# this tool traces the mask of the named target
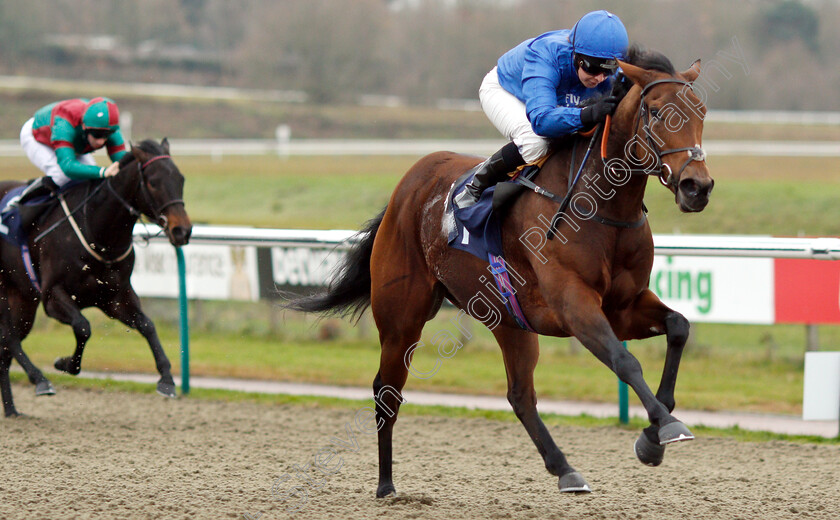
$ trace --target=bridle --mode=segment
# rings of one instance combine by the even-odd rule
[[[138,175],[139,188],[145,203],[153,215],[156,222],[165,230],[168,225],[168,221],[163,212],[168,207],[179,204],[184,205],[185,203],[183,199],[173,199],[166,202],[160,206],[156,206],[145,182],[146,176],[144,170],[151,164],[159,160],[168,159],[172,160],[169,154],[162,154],[150,158],[143,163],[137,162],[139,177]],[[138,218],[144,214],[128,202],[118,193],[114,189],[110,182],[107,182],[108,189],[123,205],[132,215]]]
[[[656,158],[656,163],[652,168],[638,169],[630,169],[630,173],[642,173],[646,175],[656,175],[664,186],[670,187],[675,176],[669,165],[663,162],[663,156],[684,151],[689,153],[689,157],[682,165],[676,175],[678,179],[687,166],[694,161],[704,161],[706,157],[704,150],[699,146],[674,148],[661,150],[657,142],[653,139],[650,127],[650,109],[645,101],[646,96],[654,86],[669,83],[675,83],[690,87],[690,82],[674,78],[666,78],[653,81],[643,87],[640,98],[640,103],[633,127],[637,132],[641,121],[647,144]],[[638,164],[644,163],[629,150],[633,160]]]
[[[119,262],[128,257],[133,250],[133,241],[124,252],[114,259],[107,259],[93,249],[92,245],[84,236],[78,224],[73,216],[78,210],[86,206],[87,202],[104,186],[125,208],[135,219],[140,217],[144,214],[132,205],[121,195],[115,190],[108,178],[71,211],[63,195],[59,194],[58,199],[65,214],[65,218],[58,221],[36,237],[34,241],[37,242],[58,227],[65,219],[69,222],[77,237],[87,252],[97,260],[106,265],[111,265]],[[172,159],[169,155],[163,154],[150,158],[142,164],[137,160],[139,188],[145,203],[162,229],[166,230],[169,222],[162,212],[168,207],[179,204],[185,205],[184,199],[173,199],[157,207],[154,202],[145,182],[146,176],[144,170],[150,164],[161,159]]]

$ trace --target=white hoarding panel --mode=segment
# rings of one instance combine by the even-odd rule
[[[683,314],[688,320],[699,322],[758,324],[770,324],[774,322],[774,275],[773,258],[740,258],[673,256],[655,256],[649,288],[658,295],[666,305]]]
[[[247,246],[203,245],[188,245],[183,248],[187,276],[186,283],[188,298],[206,299],[255,301],[259,299],[256,248]],[[136,261],[131,280],[134,288],[140,296],[159,297],[177,297],[179,284],[177,262],[174,248],[168,244],[151,243],[135,247]]]
[[[805,352],[803,399],[803,420],[837,420],[840,416],[840,352]]]

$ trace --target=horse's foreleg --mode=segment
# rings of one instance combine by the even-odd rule
[[[597,358],[614,371],[620,380],[628,384],[636,393],[646,410],[651,424],[658,428],[658,446],[682,440],[690,440],[694,437],[685,426],[672,416],[669,409],[653,393],[643,378],[642,368],[637,359],[621,344],[601,308],[600,296],[588,287],[569,285],[564,293],[567,304],[560,303],[553,308],[563,308],[565,312],[564,317],[567,326],[586,348],[592,352]]]
[[[537,401],[533,376],[539,355],[538,337],[534,334],[526,331],[497,326],[493,332],[502,350],[507,376],[507,397],[515,413],[525,428],[543,459],[547,470],[552,474],[559,477],[559,487],[561,492],[591,492],[590,487],[582,476],[569,465],[564,455],[555,443],[540,417],[536,407]]]
[[[618,333],[629,339],[641,339],[665,333],[667,345],[664,367],[656,397],[671,413],[675,407],[675,387],[682,355],[689,333],[689,322],[683,315],[665,306],[653,292],[646,290],[638,297],[634,303],[615,320]],[[664,446],[659,446],[660,431],[658,426],[653,424],[644,430],[643,436],[637,441],[636,452],[642,462],[651,465],[659,465],[664,455]]]
[[[89,321],[83,316],[80,310],[73,300],[61,286],[51,288],[50,292],[44,295],[44,307],[46,314],[60,322],[71,326],[76,340],[76,346],[72,356],[59,358],[54,362],[55,368],[73,375],[78,375],[81,369],[81,362],[85,346],[91,336],[91,329]]]
[[[103,312],[113,319],[117,319],[128,326],[137,330],[147,341],[154,358],[157,370],[161,376],[157,384],[157,392],[166,397],[177,397],[176,388],[171,372],[171,364],[165,353],[156,331],[154,324],[151,319],[142,312],[140,301],[134,290],[129,288],[102,308]]]
[[[690,325],[687,319],[681,314],[669,308],[650,290],[644,290],[630,307],[620,313],[612,320],[617,334],[626,339],[641,339],[666,334],[667,348],[663,372],[656,396],[671,412],[675,407],[674,392],[681,358],[688,338]]]

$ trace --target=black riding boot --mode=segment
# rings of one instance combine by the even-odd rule
[[[525,163],[519,152],[515,143],[511,142],[503,147],[479,166],[472,180],[466,185],[464,190],[454,198],[454,203],[459,208],[467,208],[477,203],[484,190],[507,178],[508,174]]]
[[[10,211],[14,208],[18,208],[20,215],[20,224],[23,229],[29,228],[39,217],[46,207],[46,204],[41,204],[24,206],[24,203],[38,197],[45,196],[53,196],[58,192],[58,187],[50,177],[45,176],[33,180],[18,197],[10,201],[6,208],[4,209],[4,213]]]

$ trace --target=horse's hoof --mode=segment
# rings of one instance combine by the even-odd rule
[[[36,396],[51,395],[55,395],[56,391],[51,382],[47,380],[45,380],[36,384],[35,393]]]
[[[634,451],[638,459],[644,464],[651,466],[657,466],[661,464],[663,460],[665,451],[665,446],[654,443],[649,440],[646,434],[643,431],[634,444]]]
[[[392,484],[388,484],[380,485],[377,490],[376,495],[377,498],[387,498],[396,497],[397,495],[395,488]]]
[[[73,366],[71,363],[71,358],[65,357],[63,358],[57,358],[54,363],[54,367],[58,370],[68,373],[72,375],[78,375],[80,372],[80,366]]]
[[[558,485],[560,492],[569,493],[591,493],[591,489],[589,485],[579,472],[574,471],[564,475],[559,478]]]
[[[169,398],[173,398],[177,397],[176,388],[175,383],[161,382],[159,381],[157,385],[157,393],[165,397]]]
[[[692,440],[695,438],[688,428],[682,423],[678,421],[675,421],[659,428],[658,436],[660,445],[665,445],[676,442]]]

